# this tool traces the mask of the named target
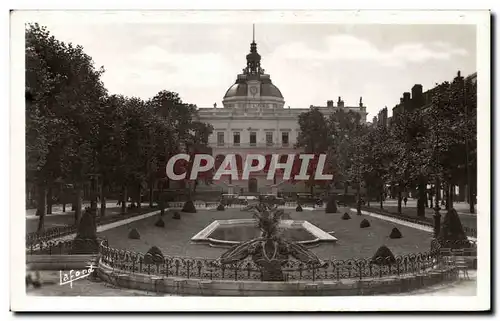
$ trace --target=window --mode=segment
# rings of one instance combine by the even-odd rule
[[[256,146],[257,139],[257,135],[256,132],[250,132],[250,146]]]
[[[272,146],[273,144],[273,133],[271,132],[266,132],[266,145],[268,146]]]
[[[217,145],[220,146],[224,146],[224,132],[218,132],[217,135]]]
[[[284,146],[288,146],[289,144],[289,133],[287,132],[282,132],[282,145]]]
[[[238,132],[234,132],[233,135],[233,142],[235,146],[239,146],[240,144],[240,133]]]

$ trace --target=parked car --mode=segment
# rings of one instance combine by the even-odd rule
[[[238,202],[238,194],[222,194],[220,199],[220,203],[225,206],[231,205],[234,204]]]
[[[304,205],[319,205],[323,203],[322,199],[313,195],[309,193],[297,193],[297,197],[296,199],[299,204]]]
[[[338,205],[345,206],[355,206],[357,203],[357,195],[355,194],[342,194],[336,196],[337,202]],[[365,201],[362,197],[361,199],[361,204],[364,205],[365,203]]]
[[[261,197],[263,201],[264,202],[275,205],[285,205],[285,199],[281,197],[279,197],[273,194],[262,194]]]
[[[258,197],[251,195],[239,195],[237,198],[237,202],[238,204],[247,205],[250,203],[256,202],[258,201]]]

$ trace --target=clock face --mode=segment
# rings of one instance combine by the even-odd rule
[[[250,90],[251,94],[255,95],[256,94],[258,90],[256,86],[252,86],[251,88],[250,86]]]

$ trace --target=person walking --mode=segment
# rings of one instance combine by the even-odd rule
[[[407,202],[408,200],[406,196],[405,196],[403,200],[404,202],[405,208],[407,206]]]

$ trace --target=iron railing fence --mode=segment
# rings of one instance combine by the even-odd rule
[[[58,226],[49,228],[41,232],[35,232],[27,233],[25,238],[26,242],[26,247],[27,249],[33,246],[33,244],[38,244],[69,235],[77,232],[78,226],[76,225],[67,225],[65,226]],[[115,215],[100,217],[102,216],[96,216],[96,226],[112,223],[133,217],[145,214],[145,211],[138,211],[135,209],[127,209],[128,212],[125,214],[115,214]],[[159,209],[157,208],[149,208],[148,206],[148,210],[154,211]]]
[[[100,262],[119,273],[126,274],[143,274],[164,277],[178,277],[190,279],[223,280],[263,280],[263,270],[249,258],[233,264],[225,265],[221,264],[216,259],[167,256],[163,257],[112,248],[108,246],[107,242],[101,242],[99,250]],[[281,267],[285,281],[291,281],[308,280],[312,281],[321,280],[362,279],[409,275],[429,272],[438,268],[453,268],[445,265],[449,260],[443,260],[439,251],[433,251],[396,256],[395,258],[357,259],[337,260],[333,259],[325,260],[321,266],[304,263],[294,259],[289,260]]]

